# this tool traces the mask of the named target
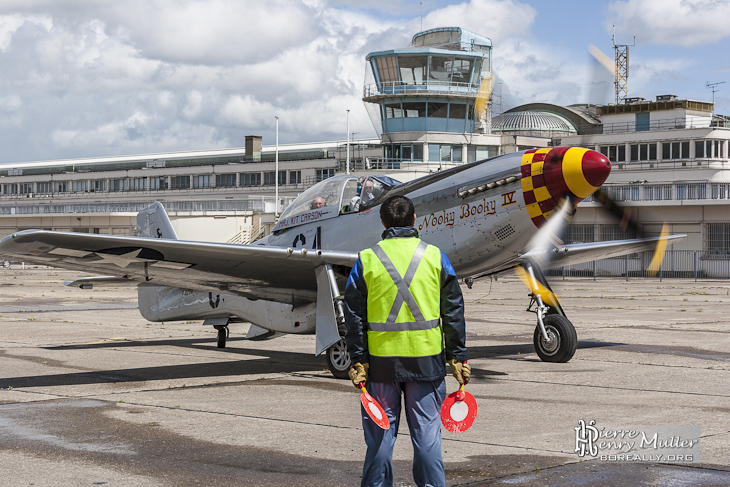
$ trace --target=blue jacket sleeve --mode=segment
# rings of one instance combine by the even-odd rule
[[[445,344],[446,360],[455,359],[459,361],[467,361],[467,351],[465,343],[466,338],[464,312],[464,304],[463,297],[456,274],[451,263],[446,254],[441,251],[441,283],[440,308]]]
[[[349,276],[344,294],[346,335],[345,339],[352,363],[365,363],[369,362],[368,346],[367,341],[367,297],[368,291],[363,275],[363,267],[360,259],[358,258]]]

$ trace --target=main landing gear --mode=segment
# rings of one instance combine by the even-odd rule
[[[326,354],[326,361],[329,369],[333,376],[339,379],[348,379],[349,377],[348,372],[351,365],[351,361],[344,338],[343,338],[327,349]]]
[[[217,340],[217,348],[225,348],[227,340],[229,336],[229,329],[227,325],[215,325],[214,328],[218,331]]]

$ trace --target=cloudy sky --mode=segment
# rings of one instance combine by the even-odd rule
[[[563,104],[613,101],[613,90],[588,56],[591,43],[613,58],[611,40],[615,29],[617,44],[634,44],[630,52],[629,95],[652,99],[661,93],[710,102],[712,93],[705,84],[726,81],[715,95],[716,112],[727,114],[730,107],[730,9],[729,0],[422,0],[371,0],[363,3],[346,0],[124,0],[1,0],[0,5],[0,164],[18,162],[205,149],[241,147],[247,134],[263,135],[265,145],[274,144],[275,115],[280,117],[280,144],[345,139],[346,109],[350,109],[350,130],[356,138],[377,136],[361,98],[365,74],[365,57],[369,52],[406,46],[418,30],[444,26],[459,26],[493,39],[495,69],[504,110],[530,101]]]

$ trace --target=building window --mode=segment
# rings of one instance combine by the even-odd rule
[[[477,146],[469,145],[467,148],[467,162],[474,162],[480,160],[486,159],[490,157],[490,146]],[[492,155],[496,155],[497,154],[496,150]]]
[[[427,60],[427,56],[415,56],[406,55],[402,56],[398,56],[398,66],[400,71],[401,81],[404,84],[408,84],[412,85],[425,83]]]
[[[689,183],[685,186],[687,186],[687,199],[692,200],[706,199],[706,191],[707,185],[704,183]]]
[[[466,116],[466,104],[455,103],[451,103],[450,105],[449,118],[454,119],[459,119],[463,120]]]
[[[20,183],[19,186],[19,190],[20,194],[28,194],[33,193],[33,183]]]
[[[333,177],[335,172],[334,168],[330,169],[317,169],[316,172],[316,178],[317,182],[319,182],[331,177]]]
[[[112,192],[127,191],[128,189],[128,180],[126,179],[113,179],[111,180],[110,181],[110,189],[108,189]]]
[[[170,179],[170,185],[172,190],[179,189],[190,189],[190,177],[186,175],[184,176],[172,176]]]
[[[16,184],[5,184],[4,187],[4,194],[9,195],[19,194],[18,193],[18,185]]]
[[[428,102],[428,117],[446,118],[448,114],[448,103],[432,102]]]
[[[299,170],[297,171],[289,171],[289,184],[300,184],[302,181],[301,171]]]
[[[569,224],[566,228],[564,239],[563,239],[566,244],[581,243],[587,243],[594,242],[595,225],[591,224]]]
[[[626,145],[613,145],[611,146],[600,146],[600,152],[610,159],[610,161],[615,162],[626,162]]]
[[[384,57],[376,58],[377,71],[379,75],[379,78],[382,83],[393,83],[398,82],[398,76],[396,58],[395,56]]]
[[[94,192],[101,192],[106,191],[106,180],[93,180],[91,183],[91,190]]]
[[[455,83],[470,84],[472,63],[471,59],[462,59],[456,58],[454,61],[454,65],[452,77],[452,82]]]
[[[631,162],[635,162],[639,160],[639,145],[637,144],[632,144],[630,147],[630,158]]]
[[[60,182],[54,182],[54,192],[59,193],[63,193],[68,192],[68,182],[62,181]]]
[[[193,175],[193,188],[197,189],[204,188],[210,188],[212,185],[212,175]]]
[[[636,131],[650,131],[650,112],[645,112],[643,113],[636,113],[635,117]]]
[[[400,103],[394,104],[385,104],[385,112],[386,118],[399,118],[403,117],[402,111]]]
[[[50,182],[40,182],[36,183],[36,192],[42,194],[48,194],[52,192],[52,183]]]
[[[216,174],[216,187],[235,187],[236,183],[236,174]]]
[[[145,191],[147,188],[147,178],[134,178],[130,180],[130,189],[133,191]]]
[[[713,183],[711,188],[712,194],[712,199],[730,199],[730,183]]]
[[[261,186],[261,172],[256,172],[254,173],[240,173],[240,186]]]
[[[701,140],[699,141],[695,141],[695,158],[705,158],[705,141]]]
[[[84,180],[82,181],[73,181],[72,184],[72,192],[86,192],[88,189],[88,181]]]
[[[402,104],[404,116],[408,118],[422,117],[426,117],[426,103],[424,102],[419,103],[411,102],[405,103]]]
[[[448,85],[451,79],[451,73],[453,62],[453,57],[439,56],[430,56],[429,71],[429,83],[439,85],[441,84]]]
[[[149,179],[150,187],[151,190],[168,190],[168,181],[167,177],[162,177],[155,177]]]
[[[264,185],[274,185],[277,183],[275,180],[275,171],[264,172]],[[279,171],[278,175],[278,185],[282,185],[286,184],[286,171]]]
[[[598,225],[601,237],[601,241],[618,240],[630,239],[636,237],[634,230],[630,228],[628,229],[624,229],[618,224],[609,224],[605,225]]]
[[[721,255],[725,256],[730,255],[730,223],[705,223],[704,246],[704,250],[712,255]]]
[[[672,184],[658,184],[654,185],[645,185],[644,188],[645,196],[645,200],[651,201],[672,200]]]

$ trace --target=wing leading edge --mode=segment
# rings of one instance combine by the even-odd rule
[[[549,268],[578,264],[595,260],[617,257],[637,252],[656,249],[659,240],[666,240],[669,245],[687,237],[684,235],[671,235],[666,237],[656,237],[585,243],[564,245],[560,247],[549,249],[533,249],[524,256],[537,258],[538,262],[542,260],[549,261]]]
[[[357,259],[357,252],[296,249],[279,247],[212,243],[146,238],[113,236],[36,230],[28,230],[9,235],[0,241],[0,254],[27,262],[99,274],[109,274],[134,282],[220,292],[256,299],[263,299],[296,305],[316,300],[317,290],[315,268],[327,264],[351,267]]]

